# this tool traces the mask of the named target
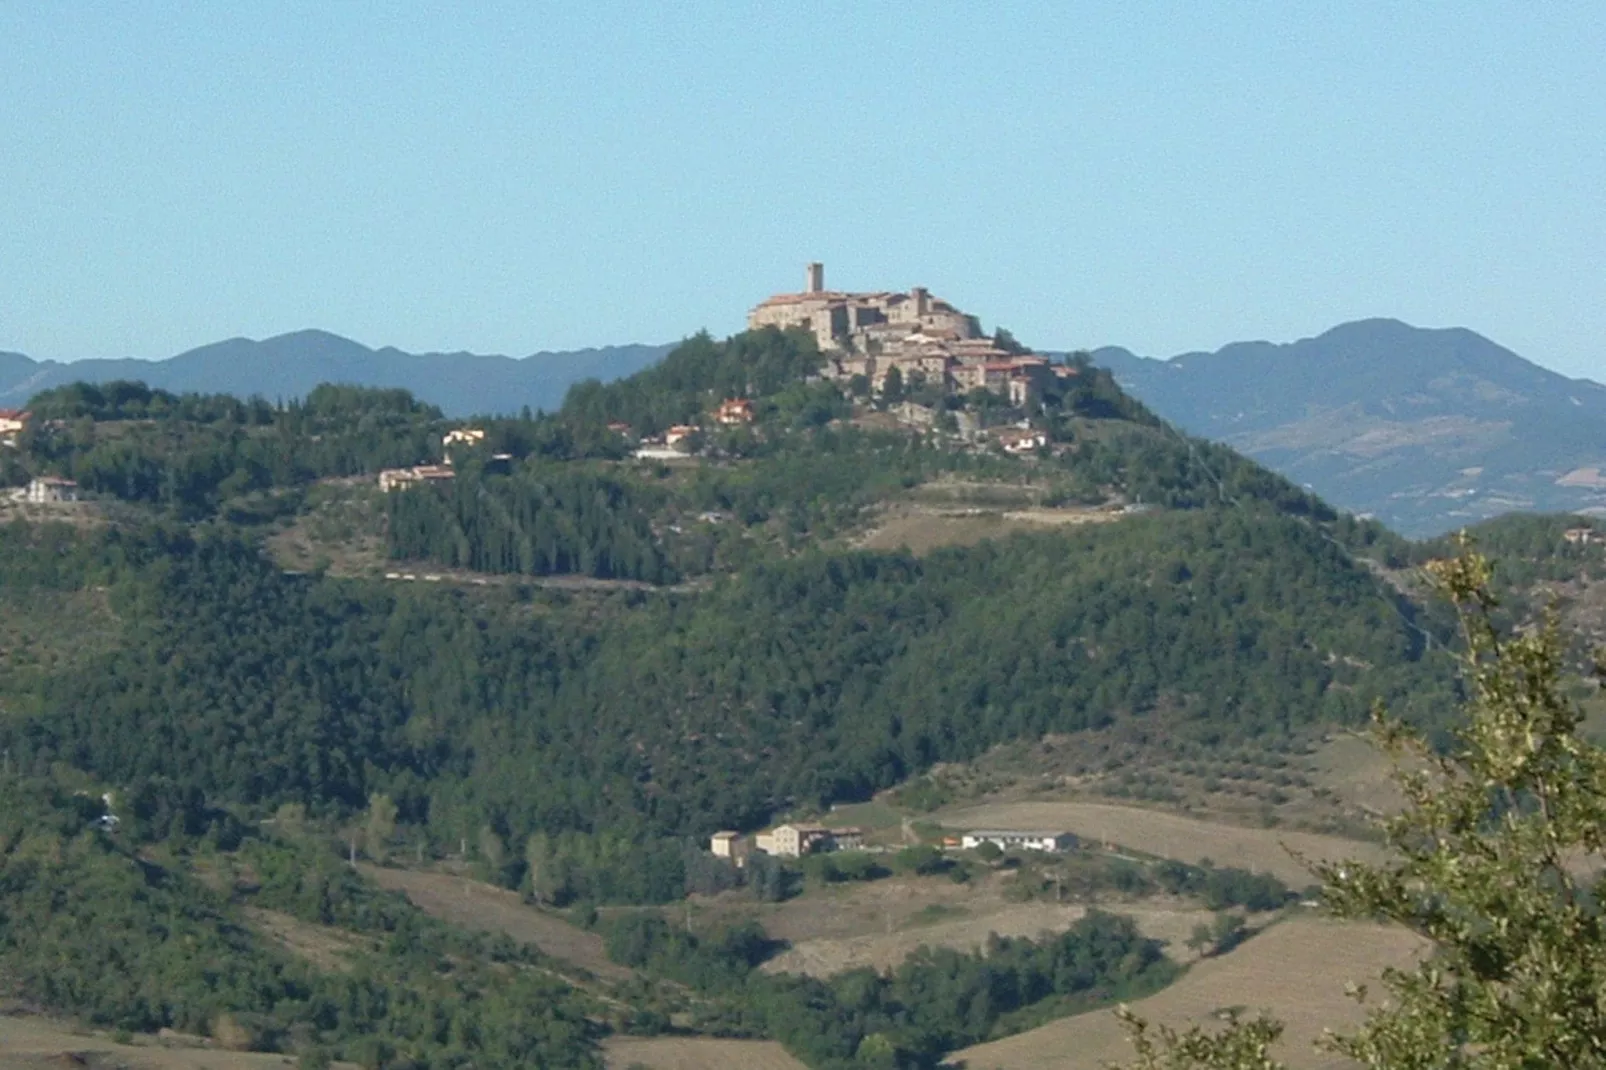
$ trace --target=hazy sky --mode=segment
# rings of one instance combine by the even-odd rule
[[[821,259],[835,287],[900,289],[919,284],[1044,349],[1117,344],[1158,356],[1245,339],[1293,340],[1355,317],[1391,315],[1422,325],[1467,325],[1555,369],[1606,380],[1606,3],[1172,3],[638,3],[504,4],[496,14],[400,3],[47,3],[0,3],[0,346],[39,357],[162,356],[220,338],[320,327],[378,346],[515,353],[735,331],[758,298],[801,286],[804,261]]]

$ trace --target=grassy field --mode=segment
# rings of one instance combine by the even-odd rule
[[[943,508],[918,505],[901,504],[888,507],[872,529],[857,542],[864,549],[893,550],[905,547],[919,555],[946,546],[973,545],[987,539],[1000,538],[1019,532],[1041,531],[1047,527],[1109,522],[1118,519],[1120,514],[1105,510],[1031,508],[1027,509]]]
[[[1024,830],[1045,829],[1070,831],[1085,839],[1109,843],[1148,854],[1192,862],[1207,858],[1216,864],[1272,873],[1296,889],[1316,880],[1289,852],[1290,848],[1316,861],[1349,858],[1375,862],[1381,855],[1377,846],[1332,836],[1287,830],[1242,827],[1135,807],[1093,802],[1004,802],[949,809],[933,815],[946,827],[957,829],[995,828]]]
[[[532,944],[550,956],[582,968],[599,977],[615,980],[629,979],[633,972],[607,960],[601,937],[571,925],[551,913],[526,905],[516,893],[466,878],[445,874],[364,866],[362,872],[385,888],[402,891],[418,908],[449,923],[470,930],[504,933],[516,941]]]
[[[276,1054],[233,1052],[208,1046],[201,1039],[185,1037],[156,1038],[142,1037],[137,1044],[119,1044],[104,1033],[77,1029],[67,1024],[44,1018],[0,1015],[0,1070],[60,1070],[64,1068],[155,1070],[278,1070],[295,1063],[292,1057]],[[356,1070],[351,1064],[335,1063],[344,1070]]]
[[[1230,954],[1198,964],[1178,983],[1134,1005],[1134,1009],[1150,1021],[1177,1027],[1216,1021],[1225,1010],[1268,1011],[1287,1025],[1279,1054],[1298,1070],[1334,1070],[1352,1064],[1311,1048],[1325,1027],[1347,1028],[1359,1020],[1360,1008],[1344,994],[1347,982],[1373,982],[1387,966],[1408,966],[1423,944],[1404,930],[1312,918],[1296,918],[1271,927]],[[975,1070],[1097,1070],[1131,1057],[1131,1049],[1112,1011],[1104,1010],[1055,1021],[1032,1031],[955,1053],[949,1064]]]
[[[776,1042],[725,1039],[670,1037],[641,1038],[631,1037],[615,1037],[604,1041],[603,1049],[608,1070],[624,1070],[637,1066],[658,1070],[804,1070],[804,1064],[794,1059]]]
[[[1332,792],[1343,804],[1371,814],[1391,814],[1404,805],[1405,799],[1391,778],[1392,768],[1391,761],[1368,740],[1353,734],[1341,734],[1329,739],[1312,756],[1311,765],[1316,783]]]
[[[763,966],[766,971],[799,973],[822,977],[864,966],[885,970],[895,966],[920,946],[945,947],[968,951],[984,947],[989,935],[1035,937],[1063,932],[1088,913],[1082,905],[1040,902],[1010,903],[988,896],[978,896],[966,906],[948,908],[956,913],[930,912],[934,920],[927,922],[921,916],[932,908],[906,915],[901,927],[894,931],[796,940],[789,949]],[[1211,920],[1211,912],[1179,905],[1145,903],[1108,906],[1109,911],[1132,916],[1146,935],[1168,942],[1168,953],[1184,962],[1190,957],[1182,946],[1197,924]]]

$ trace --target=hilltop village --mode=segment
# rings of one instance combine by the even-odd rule
[[[894,376],[901,390],[923,385],[938,387],[945,393],[962,394],[979,389],[994,393],[1016,408],[1029,408],[1052,378],[1076,375],[1076,369],[1031,352],[1003,336],[995,338],[983,334],[978,320],[918,286],[907,292],[846,292],[825,290],[823,264],[809,263],[803,292],[773,295],[748,313],[748,328],[802,329],[811,333],[826,359],[822,376],[848,385],[861,376],[869,389],[880,395]]]
[[[810,333],[823,357],[817,379],[837,386],[847,398],[876,402],[884,420],[916,428],[944,428],[973,445],[995,445],[1007,453],[1027,454],[1049,447],[1050,437],[1029,418],[1046,396],[1057,394],[1084,372],[1076,363],[1059,363],[1021,346],[1003,330],[990,337],[982,331],[978,318],[916,286],[907,292],[845,292],[825,289],[823,264],[807,264],[803,291],[770,296],[747,314],[748,330],[775,329]],[[755,421],[751,400],[731,397],[712,407],[698,424],[679,424],[638,440],[637,458],[665,461],[696,452],[700,436],[709,429],[737,427]],[[626,438],[634,438],[633,428],[619,422],[609,427]]]

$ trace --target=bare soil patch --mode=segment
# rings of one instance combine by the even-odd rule
[[[602,1043],[605,1060],[608,1070],[624,1070],[637,1064],[654,1070],[804,1070],[804,1065],[790,1055],[777,1042],[726,1039],[676,1037],[612,1037]]]
[[[610,980],[624,980],[633,976],[633,972],[608,960],[600,935],[577,928],[549,912],[527,905],[516,893],[450,874],[363,866],[363,873],[385,888],[402,891],[420,910],[469,930],[504,933],[516,941],[534,945],[544,953]]]
[[[1288,830],[1242,827],[1141,808],[1091,802],[1004,802],[940,811],[936,816],[945,826],[957,829],[991,828],[1021,830],[1049,829],[1071,831],[1083,839],[1109,843],[1153,855],[1193,863],[1209,858],[1215,864],[1271,873],[1296,888],[1316,881],[1306,867],[1289,853],[1290,848],[1313,861],[1334,861],[1350,858],[1374,863],[1383,857],[1379,846],[1334,836]]]
[[[1296,918],[1271,927],[1228,955],[1198,963],[1178,983],[1134,1005],[1135,1010],[1150,1021],[1178,1028],[1218,1021],[1222,1012],[1236,1007],[1249,1014],[1265,1010],[1287,1025],[1278,1054],[1299,1070],[1333,1070],[1353,1064],[1311,1047],[1324,1028],[1347,1029],[1361,1020],[1361,1008],[1344,994],[1347,982],[1374,983],[1386,967],[1407,967],[1426,946],[1417,937],[1400,929],[1315,918]],[[1095,1070],[1131,1057],[1131,1049],[1112,1011],[1101,1010],[1056,1021],[1034,1030],[955,1053],[950,1064],[974,1070]]]

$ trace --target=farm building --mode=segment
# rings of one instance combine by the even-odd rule
[[[723,830],[714,833],[710,841],[710,851],[714,856],[740,862],[748,853],[748,843],[738,832],[731,830]]]
[[[775,856],[796,858],[806,854],[836,850],[855,850],[864,847],[865,838],[863,830],[857,827],[827,828],[823,826],[783,824],[768,832],[760,833],[753,839],[756,849]]]
[[[974,849],[985,843],[991,843],[1004,850],[1025,850],[1051,852],[1063,852],[1074,848],[1078,844],[1075,835],[1068,832],[993,830],[975,830],[962,834],[961,845],[964,849]]]

